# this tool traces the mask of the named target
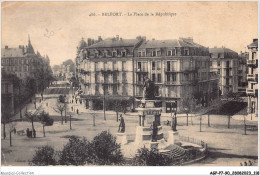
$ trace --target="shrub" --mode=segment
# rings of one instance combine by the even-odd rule
[[[62,165],[84,165],[84,164],[92,162],[92,156],[90,153],[90,143],[84,138],[81,140],[73,136],[69,139],[69,141],[64,147],[60,154],[60,158],[59,163]]]
[[[31,160],[30,165],[42,166],[55,165],[57,164],[56,159],[55,161],[56,153],[52,147],[47,145],[45,146],[39,147],[36,151],[34,156],[33,157],[32,162]]]
[[[160,154],[158,150],[154,149],[153,150],[149,150],[145,147],[140,149],[139,148],[137,156],[133,159],[133,165],[140,166],[167,166],[171,164],[172,163],[172,159],[168,156]]]
[[[100,135],[95,136],[91,144],[93,152],[94,158],[95,163],[101,165],[106,165],[123,164],[124,162],[123,156],[120,149],[120,145],[116,143],[116,138],[112,136],[109,132],[105,131],[104,131],[99,134]]]

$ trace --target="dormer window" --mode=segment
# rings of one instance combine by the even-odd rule
[[[141,57],[142,56],[142,52],[140,50],[138,53],[138,57]]]
[[[187,56],[189,55],[189,50],[187,49],[184,50],[184,55]]]
[[[161,55],[161,51],[159,50],[156,51],[156,56],[160,56]]]
[[[114,57],[118,56],[117,55],[117,51],[115,50],[113,50],[112,55]]]
[[[152,56],[155,57],[156,55],[156,51],[152,51]]]
[[[171,56],[172,55],[172,51],[170,50],[167,51],[167,56]]]
[[[175,56],[176,54],[176,49],[173,49],[172,51],[172,55]]]
[[[95,50],[95,54],[94,52],[95,56],[96,59],[99,55],[99,54],[98,50]]]
[[[126,51],[122,51],[122,54],[121,52],[122,57],[126,57]]]

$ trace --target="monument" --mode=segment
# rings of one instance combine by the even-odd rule
[[[147,77],[145,77],[145,80],[143,88],[143,97],[140,103],[140,105],[136,110],[138,111],[139,119],[139,124],[136,128],[136,136],[135,141],[136,145],[140,146],[141,147],[145,146],[145,147],[150,149],[155,148],[160,148],[160,144],[164,144],[165,143],[163,138],[162,127],[160,121],[161,111],[162,111],[160,107],[155,107],[155,86],[153,82]]]
[[[121,113],[120,116],[120,122],[118,132],[116,135],[117,139],[116,138],[118,144],[124,145],[128,143],[127,138],[125,132],[125,124],[124,119]]]

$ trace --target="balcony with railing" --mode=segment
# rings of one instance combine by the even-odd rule
[[[136,71],[138,73],[148,73],[148,70],[145,68],[137,68]]]
[[[258,89],[254,89],[248,88],[246,90],[247,95],[256,96],[258,95]]]
[[[172,68],[164,68],[165,73],[168,73],[177,72],[177,70]]]
[[[258,74],[247,74],[247,80],[250,81],[258,81]]]
[[[257,67],[258,65],[258,60],[252,59],[254,60],[247,60],[247,65],[249,66],[253,66]]]

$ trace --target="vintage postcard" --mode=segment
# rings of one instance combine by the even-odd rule
[[[141,169],[146,169],[146,174],[194,174],[195,170],[201,174],[216,175],[259,175],[258,162],[258,1],[239,2],[229,1],[216,2],[206,1],[202,2],[156,1],[151,2],[145,1],[128,2],[86,1],[73,2],[69,1],[3,1],[1,5],[1,158],[2,174],[27,175],[49,174],[58,167],[53,167],[49,170],[30,166],[64,166],[56,170],[65,175],[72,173],[73,168],[68,166],[86,166],[81,168],[90,171],[95,166],[102,166],[93,173],[103,174],[99,170],[118,168],[117,172],[124,174],[141,174]],[[129,166],[170,166],[164,170],[160,167],[139,167],[134,172]],[[226,167],[219,170],[210,166],[239,166],[232,170]],[[21,170],[11,170],[17,166],[28,166]],[[124,171],[124,166],[128,166],[128,172]],[[195,166],[190,169],[186,166]]]

